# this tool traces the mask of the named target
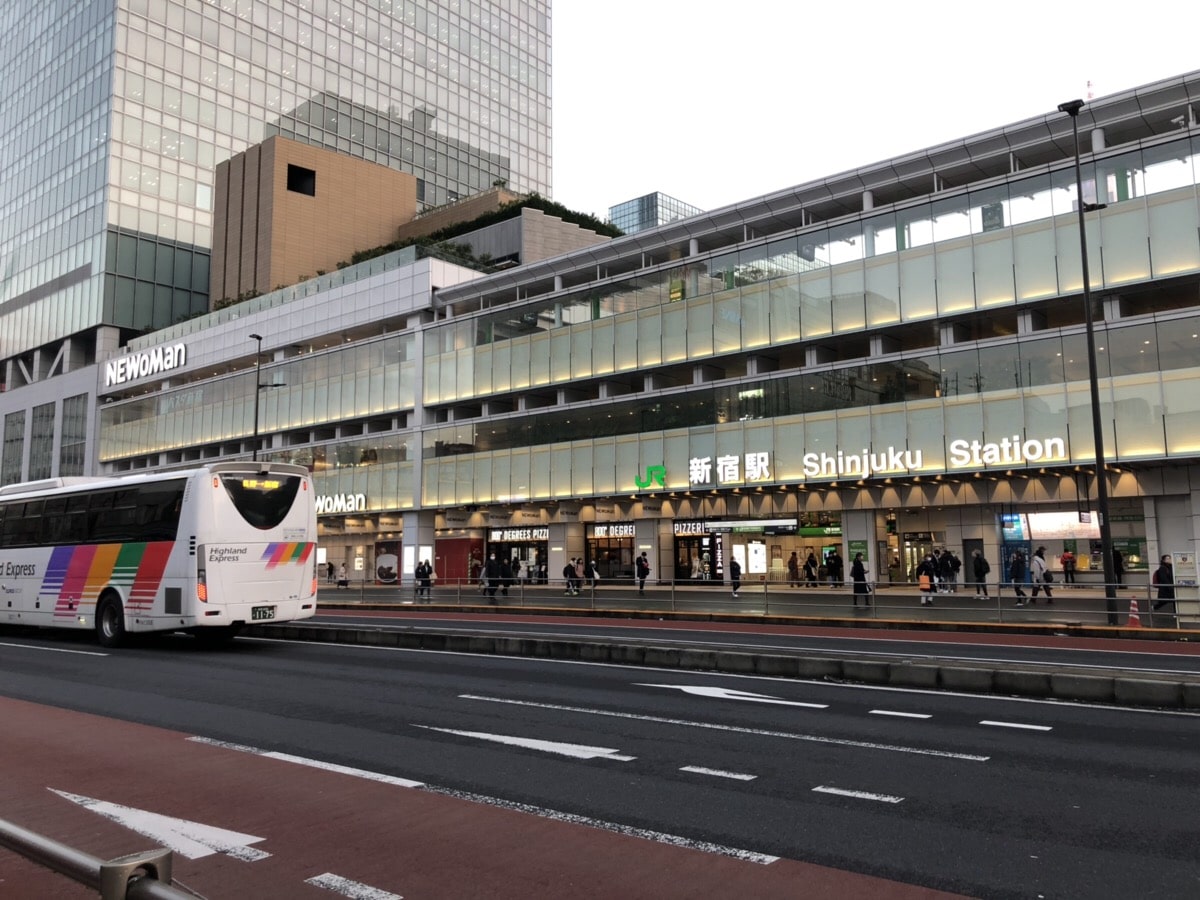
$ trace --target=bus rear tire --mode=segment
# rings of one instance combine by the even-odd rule
[[[117,648],[124,642],[126,635],[123,608],[120,599],[115,594],[107,593],[100,598],[95,620],[96,637],[100,645],[106,648]]]

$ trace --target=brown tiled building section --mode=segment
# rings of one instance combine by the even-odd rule
[[[231,299],[252,291],[263,293],[337,268],[339,262],[349,262],[353,253],[395,242],[398,227],[414,219],[416,208],[416,177],[386,167],[275,136],[217,166],[210,295],[214,300]],[[289,165],[299,177],[298,189],[289,190]]]

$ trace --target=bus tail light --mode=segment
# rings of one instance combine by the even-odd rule
[[[208,597],[206,579],[206,570],[201,562],[197,569],[196,585],[197,599],[204,604],[208,601]],[[207,558],[205,553],[206,549],[202,544],[198,549],[197,559],[202,561]]]

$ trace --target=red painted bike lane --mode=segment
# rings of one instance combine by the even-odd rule
[[[164,844],[119,823],[177,830],[193,858],[179,850],[173,857],[175,885],[207,898],[419,898],[662,898],[739,895],[760,898],[936,898],[954,895],[786,859],[757,862],[549,818],[191,740],[184,734],[0,697],[0,755],[4,768],[0,786],[0,815],[12,822],[105,860]],[[95,894],[0,848],[0,898],[85,898]]]

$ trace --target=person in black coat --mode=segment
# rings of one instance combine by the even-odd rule
[[[1161,557],[1160,565],[1153,575],[1153,583],[1157,589],[1156,599],[1153,605],[1155,611],[1169,605],[1173,607],[1175,599],[1175,586],[1172,559],[1170,555],[1166,554]]]
[[[860,595],[865,605],[870,605],[869,595],[870,591],[867,582],[867,574],[861,553],[856,553],[851,568],[851,577],[853,584],[853,602],[857,607]]]
[[[493,605],[496,603],[495,598],[496,592],[500,585],[501,571],[500,563],[493,551],[489,556],[484,568],[484,572],[487,583],[487,594],[489,598],[489,603]]]

